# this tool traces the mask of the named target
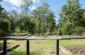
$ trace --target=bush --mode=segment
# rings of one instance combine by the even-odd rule
[[[73,29],[74,32],[72,32],[76,35],[83,35],[81,34],[85,33],[85,28],[83,27],[75,27],[74,31]]]
[[[1,21],[0,19],[0,36],[5,36],[9,34],[9,22],[7,20],[3,20]]]

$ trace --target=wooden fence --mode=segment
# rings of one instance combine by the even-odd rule
[[[68,39],[85,39],[85,37],[83,36],[72,36],[66,35],[68,36],[46,36],[48,37],[40,36],[29,36],[31,37],[27,36],[10,36],[4,37],[0,37],[0,40],[4,40],[3,45],[3,55],[6,55],[7,50],[6,52],[7,43],[7,40],[26,40],[26,55],[30,55],[30,51],[29,46],[30,48],[29,40],[56,40],[56,55],[59,55],[59,40]]]

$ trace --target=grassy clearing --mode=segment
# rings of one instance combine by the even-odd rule
[[[17,48],[12,51],[7,53],[7,55],[21,55],[19,54],[24,55],[25,55],[25,41],[14,41],[10,40],[10,41],[7,42],[9,43],[20,44],[20,47]]]
[[[36,52],[34,51],[38,52],[42,52],[38,55],[43,54],[51,55],[48,53],[55,53],[56,48],[55,50],[56,44],[55,46],[55,41],[51,40],[50,41],[46,40],[42,41],[38,40],[39,41],[31,41],[32,45],[31,43],[31,52]]]
[[[55,46],[55,41],[51,40],[50,41],[46,40],[42,41],[44,40],[40,41],[42,40],[38,40],[34,41],[36,40],[31,40],[30,43],[30,54],[33,55],[50,55],[54,54],[55,55],[55,52],[56,48],[55,50],[56,44]],[[12,52],[8,52],[7,55],[25,55],[26,51],[26,42],[24,41],[16,41],[16,44],[20,44],[20,48],[19,46],[18,48],[13,50]],[[8,41],[9,43],[12,42],[12,41]],[[13,42],[14,42],[15,41],[13,41]]]
[[[85,39],[77,39],[79,40],[75,39],[77,40],[74,39],[72,40],[62,40],[60,41],[60,45],[67,47],[72,46],[85,46]]]
[[[55,55],[56,47],[56,41],[54,40],[30,40],[30,54],[33,55]],[[7,42],[9,43],[9,45],[21,44],[19,45],[21,46],[17,48],[12,51],[7,53],[7,55],[27,55],[25,54],[26,52],[26,41],[17,41],[11,40]],[[70,46],[85,46],[85,40],[83,39],[84,40],[80,39],[82,40],[60,40],[60,45],[67,47]],[[61,51],[60,54],[61,55],[62,55]]]

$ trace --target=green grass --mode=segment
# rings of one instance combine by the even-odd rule
[[[23,41],[14,41],[10,40],[12,41],[8,41],[9,43],[20,44],[20,47],[17,48],[12,51],[7,53],[7,55],[21,55],[19,54],[24,55],[25,55],[25,42]]]
[[[0,46],[1,48],[3,44],[2,43],[4,42],[0,41]]]
[[[54,48],[56,48],[55,41],[51,40],[50,41],[46,40],[41,40],[43,41],[39,40],[34,41],[36,40],[31,40],[30,43],[30,54],[33,55],[48,55],[55,54],[56,49]],[[16,41],[15,40],[16,44],[20,44],[20,48],[19,46],[18,48],[13,50],[13,51],[7,53],[7,55],[25,55],[26,51],[26,42],[24,41]],[[13,41],[7,41],[10,43],[11,42],[15,42]]]
[[[30,53],[31,55],[52,55],[52,54],[55,55],[55,51],[56,51],[56,41],[55,40],[30,40]],[[27,55],[25,54],[26,53],[26,41],[12,41],[12,40],[8,41],[8,43],[10,43],[9,45],[15,45],[15,44],[20,44],[20,47],[17,48],[15,49],[10,52],[7,53],[7,55]],[[83,40],[82,39],[81,40],[60,40],[60,45],[65,46],[65,47],[68,47],[68,46],[85,46],[85,40],[84,39]],[[12,44],[11,44],[12,43]]]
[[[74,39],[72,40],[60,40],[60,45],[67,47],[72,46],[85,46],[85,39],[80,39],[76,40]]]
[[[7,40],[7,46],[10,47],[8,46],[13,46],[17,43],[14,41],[10,42],[12,41],[8,42]],[[0,47],[4,46],[3,45],[3,41],[0,41]]]

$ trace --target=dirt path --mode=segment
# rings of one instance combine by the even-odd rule
[[[85,46],[74,46],[72,47],[68,47],[68,51],[69,50],[75,55],[85,55]]]

